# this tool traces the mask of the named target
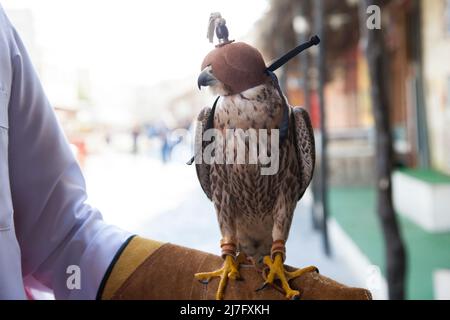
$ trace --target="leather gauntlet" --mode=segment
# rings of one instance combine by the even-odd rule
[[[201,283],[194,278],[194,274],[201,271],[218,269],[223,264],[223,260],[218,256],[170,244],[165,244],[135,236],[127,244],[112,264],[109,271],[104,280],[99,292],[99,299],[118,299],[123,300],[132,299],[173,300],[194,300],[215,299],[219,279],[213,279],[207,284]],[[298,289],[301,293],[300,299],[309,300],[372,300],[369,290],[347,287],[317,273],[307,273],[291,281],[292,289]],[[225,291],[224,299],[255,300],[286,300],[284,294],[273,287],[269,286],[262,290],[256,291],[264,281],[261,275],[252,265],[240,264],[240,271],[243,281],[229,281]]]

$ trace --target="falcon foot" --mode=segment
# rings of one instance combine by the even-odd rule
[[[269,274],[265,278],[265,282],[260,289],[265,288],[268,284],[274,285],[274,280],[279,279],[281,283],[281,286],[285,294],[287,299],[297,300],[300,296],[300,291],[291,289],[289,281],[295,278],[299,277],[305,273],[312,272],[318,272],[317,268],[313,266],[308,267],[289,272],[285,270],[283,260],[283,255],[280,253],[275,253],[275,257],[273,261],[269,256],[264,257],[264,262],[269,268]]]
[[[228,279],[235,280],[239,279],[240,275],[238,269],[238,264],[233,256],[226,255],[223,267],[215,271],[211,272],[199,273],[195,274],[195,278],[203,283],[207,283],[213,278],[219,277],[220,279],[219,285],[216,294],[216,300],[222,300],[223,298],[225,288],[227,284]]]

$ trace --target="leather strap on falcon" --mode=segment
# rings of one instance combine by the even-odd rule
[[[207,120],[206,128],[203,130],[205,131],[209,129],[212,129],[214,125],[214,116],[217,104],[220,98],[220,96],[218,96],[215,100],[212,107],[210,114]],[[185,164],[190,165],[191,165],[195,162],[195,158],[197,154],[197,150],[196,149],[194,156]]]
[[[279,81],[277,77],[274,72],[268,70],[267,72],[268,74],[271,78],[277,90],[282,101],[283,107],[283,116],[282,121],[280,125],[280,137],[279,135],[280,147],[286,139],[288,135],[289,125],[289,106],[283,93],[280,86]]]
[[[236,258],[237,248],[235,244],[231,242],[229,242],[225,240],[221,240],[220,246],[221,246],[222,253],[221,255],[224,260],[227,255],[235,258]]]
[[[270,72],[274,72],[275,71],[285,64],[290,60],[302,52],[308,49],[313,46],[318,45],[320,42],[320,38],[316,35],[315,35],[308,41],[294,48],[284,55],[273,62],[270,66],[266,68],[266,71]]]
[[[273,242],[271,250],[271,255],[272,261],[275,257],[275,253],[280,253],[282,256],[282,260],[285,261],[286,256],[286,252],[285,241],[283,240],[277,240]]]

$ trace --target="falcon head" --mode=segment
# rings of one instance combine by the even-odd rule
[[[274,77],[274,71],[298,54],[308,48],[319,43],[321,41],[316,35],[308,42],[296,47],[267,67],[261,54],[257,49],[243,42],[236,42],[228,40],[228,30],[225,19],[223,19],[220,13],[216,12],[211,14],[209,21],[207,36],[210,42],[213,42],[214,34],[214,29],[219,40],[219,43],[216,48],[207,54],[202,63],[201,69],[201,73],[198,78],[198,85],[199,89],[203,86],[209,86],[215,94],[222,96],[236,95],[249,89],[262,85],[270,78]]]
[[[214,95],[227,96],[231,94],[231,89],[229,88],[222,82],[215,77],[212,68],[210,65],[203,69],[203,70],[200,74],[197,81],[198,85],[198,87],[201,91],[201,87],[209,87],[212,92]]]
[[[198,87],[206,86],[211,88],[214,94],[222,96],[226,96],[238,94],[249,89],[260,85],[266,82],[268,78],[265,63],[261,54],[257,49],[247,44],[240,42],[228,43],[218,46],[207,55],[202,63],[201,72],[198,78]]]

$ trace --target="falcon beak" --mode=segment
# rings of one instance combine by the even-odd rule
[[[211,66],[208,66],[201,72],[198,78],[198,87],[200,91],[202,86],[206,87],[207,86],[211,86],[217,83],[218,80],[216,79],[212,73],[212,69]]]

